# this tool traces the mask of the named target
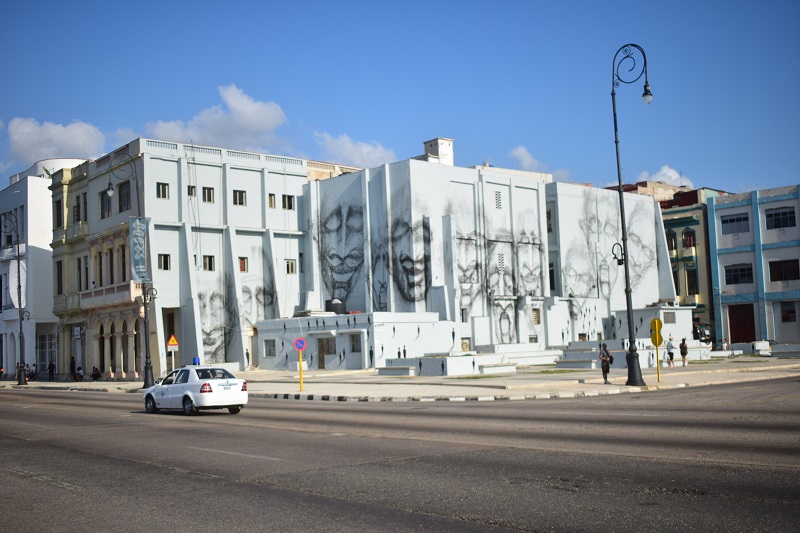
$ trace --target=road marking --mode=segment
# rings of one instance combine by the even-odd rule
[[[256,455],[245,454],[236,452],[232,452],[224,450],[219,450],[203,448],[195,447],[187,447],[190,449],[209,452],[226,454],[231,455],[242,457],[261,459],[275,461],[282,461],[282,459],[273,457]]]

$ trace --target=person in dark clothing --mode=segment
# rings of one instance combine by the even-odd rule
[[[611,358],[610,354],[607,349],[607,344],[603,342],[599,357],[601,361],[601,369],[603,374],[604,384],[612,384],[608,381],[607,377],[610,371],[610,364]]]
[[[54,381],[54,376],[56,367],[53,361],[50,361],[48,367],[49,381]]]

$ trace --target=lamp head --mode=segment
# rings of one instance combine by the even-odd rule
[[[108,186],[106,190],[106,194],[110,197],[114,197],[113,196],[115,192],[112,184],[109,180]]]
[[[644,86],[644,91],[642,96],[644,103],[648,105],[652,102],[653,96],[650,89],[649,83],[646,82]]]

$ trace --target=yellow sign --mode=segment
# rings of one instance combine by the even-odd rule
[[[662,325],[662,321],[658,318],[654,318],[650,323],[651,333],[651,340],[654,346],[660,346],[663,342],[663,338],[661,334]]]
[[[174,334],[169,338],[167,345],[167,350],[170,351],[178,351],[179,345],[179,344]]]

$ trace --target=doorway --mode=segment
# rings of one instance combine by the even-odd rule
[[[317,339],[318,350],[318,369],[325,369],[325,356],[328,354],[332,354],[336,353],[335,337],[322,337]]]
[[[730,334],[730,343],[749,343],[755,340],[755,318],[753,304],[728,305],[729,330]]]

